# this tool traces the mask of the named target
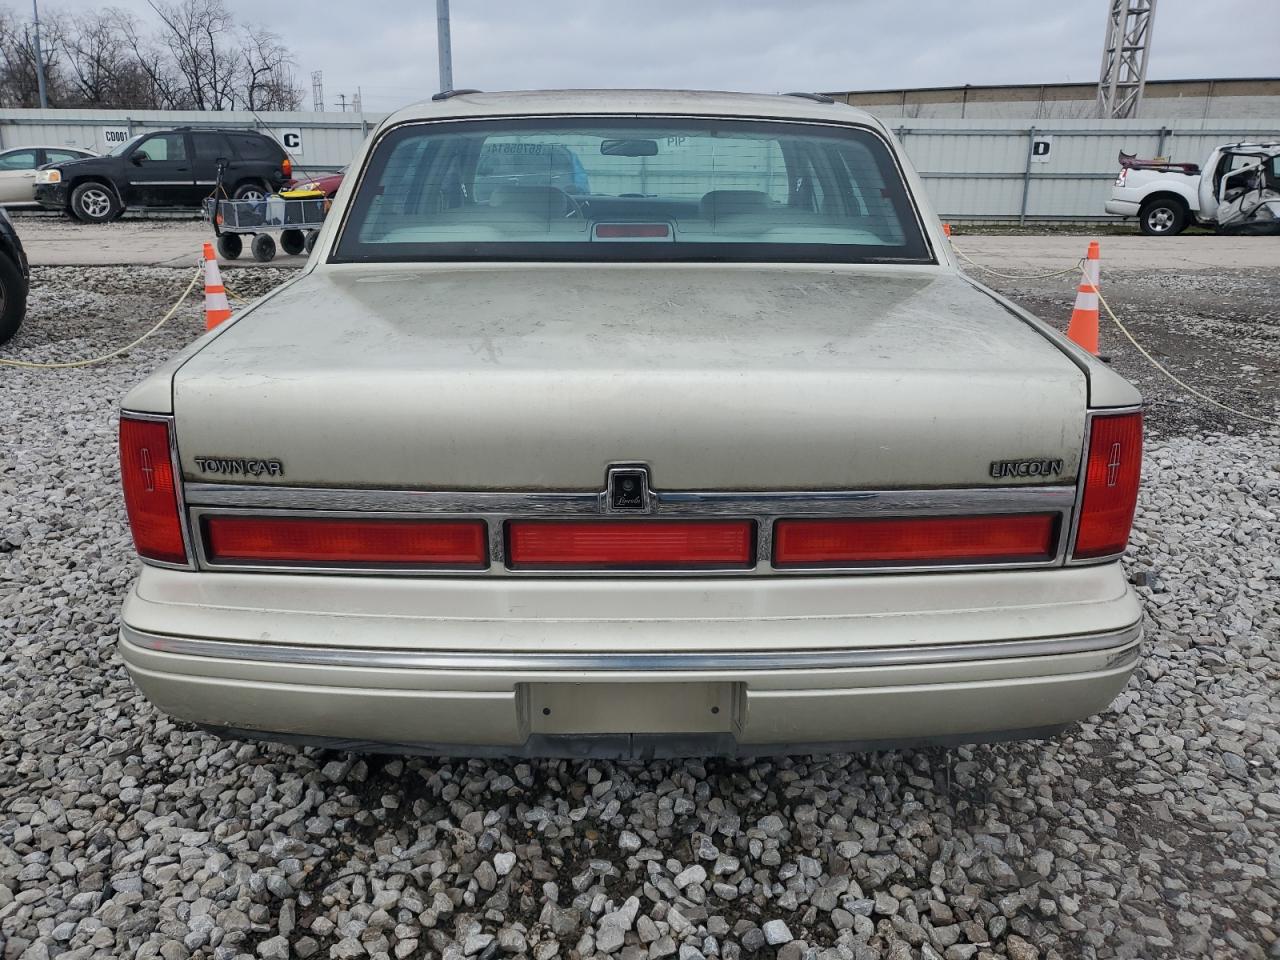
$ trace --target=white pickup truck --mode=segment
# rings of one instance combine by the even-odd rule
[[[1143,234],[1169,237],[1178,234],[1189,225],[1198,224],[1224,231],[1280,233],[1280,142],[1228,144],[1215,148],[1203,165],[1143,159],[1121,152],[1119,156],[1120,170],[1104,210],[1109,214],[1138,218]]]

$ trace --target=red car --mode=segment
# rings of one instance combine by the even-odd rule
[[[317,177],[298,179],[289,183],[285,189],[290,190],[321,190],[327,198],[332,198],[341,184],[346,171],[346,166],[339,171],[335,173]]]

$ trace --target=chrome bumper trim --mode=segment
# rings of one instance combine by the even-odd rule
[[[502,654],[454,651],[425,652],[297,646],[170,636],[141,631],[122,623],[120,633],[125,642],[145,650],[176,655],[277,664],[353,668],[531,672],[554,671],[643,672],[670,671],[747,671],[818,670],[923,665],[1113,651],[1112,666],[1135,654],[1143,636],[1140,622],[1114,632],[1010,641],[851,650],[812,650],[753,652],[571,653]]]
[[[1070,511],[1076,496],[1075,485],[1053,485],[909,490],[740,492],[652,491],[653,508],[636,516],[844,516],[875,516]],[[361,511],[455,515],[510,515],[520,517],[602,517],[604,495],[597,492],[509,492],[343,489],[193,482],[185,481],[186,501],[193,506],[292,510]]]

